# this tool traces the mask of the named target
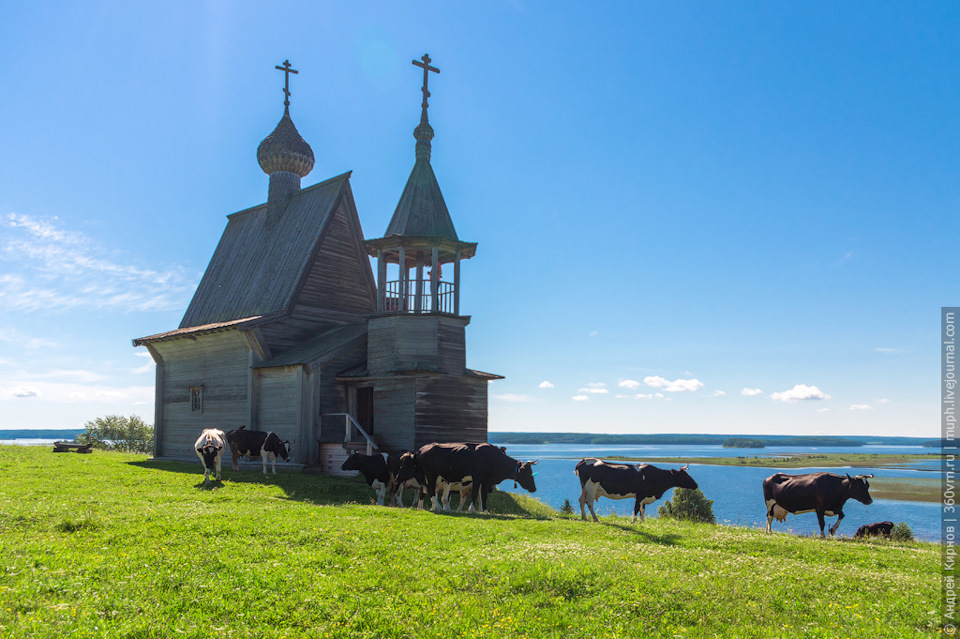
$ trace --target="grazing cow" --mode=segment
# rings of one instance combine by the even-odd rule
[[[369,455],[353,452],[342,465],[341,469],[345,471],[358,471],[362,474],[366,481],[375,491],[378,505],[384,505],[384,499],[387,492],[394,484],[394,476],[390,471],[388,466],[389,460],[387,453]]]
[[[822,538],[824,538],[825,517],[837,516],[837,521],[830,529],[831,536],[835,534],[844,515],[842,511],[843,506],[848,499],[852,498],[866,505],[872,504],[867,478],[873,478],[872,474],[852,477],[848,474],[844,477],[829,472],[818,472],[809,474],[791,475],[783,473],[777,473],[763,480],[763,494],[767,509],[766,532],[771,533],[773,518],[783,522],[787,514],[798,514],[816,511]]]
[[[695,490],[699,485],[685,472],[689,465],[685,465],[678,470],[664,470],[648,464],[637,466],[629,464],[618,464],[608,463],[595,458],[584,458],[575,466],[575,472],[578,476],[582,487],[579,500],[582,519],[586,522],[585,507],[588,506],[595,523],[599,521],[592,504],[600,497],[607,497],[613,499],[635,498],[632,523],[637,521],[638,512],[641,522],[644,518],[645,506],[661,498],[667,490],[678,487]]]
[[[854,538],[862,538],[872,536],[877,536],[890,537],[892,533],[894,526],[893,522],[887,521],[864,525],[858,528],[857,532],[855,533]]]
[[[521,462],[507,455],[502,448],[486,443],[433,443],[422,446],[414,455],[402,457],[398,482],[403,482],[422,471],[424,480],[422,484],[432,501],[434,511],[442,507],[436,495],[439,481],[464,484],[470,477],[473,487],[469,512],[486,510],[488,497],[494,486],[505,480],[512,480],[530,492],[536,492],[533,467],[536,461]]]
[[[403,493],[407,488],[415,490],[414,500],[412,504],[412,508],[418,508],[422,506],[423,485],[425,481],[423,474],[415,460],[414,453],[405,450],[398,459],[391,456],[389,467],[394,479],[395,500],[399,507],[403,507]],[[401,471],[406,465],[412,472],[401,482],[399,478]],[[391,465],[395,459],[396,466]]]
[[[273,474],[276,475],[275,463],[279,456],[285,463],[290,461],[287,446],[291,442],[283,441],[273,432],[259,431],[246,431],[244,425],[227,433],[226,438],[231,448],[233,471],[239,471],[238,463],[240,456],[255,457],[260,457],[262,461],[263,474],[267,476],[267,462],[271,461]]]
[[[224,450],[226,447],[226,437],[223,431],[218,429],[204,429],[195,444],[195,448],[204,468],[204,485],[208,485],[211,471],[215,471],[215,477],[217,481],[221,481],[221,461]]]

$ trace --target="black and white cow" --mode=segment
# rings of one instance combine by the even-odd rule
[[[595,458],[584,458],[575,466],[575,472],[578,476],[581,484],[581,494],[579,500],[582,519],[586,522],[585,507],[588,507],[595,522],[599,521],[592,504],[600,497],[607,497],[613,499],[635,499],[632,522],[636,522],[638,514],[643,521],[646,506],[661,498],[666,491],[672,488],[696,489],[699,485],[686,473],[687,465],[677,470],[664,470],[648,464],[636,465],[608,463]]]
[[[505,480],[512,480],[530,492],[536,492],[533,468],[536,461],[521,462],[507,455],[502,448],[486,443],[433,443],[422,446],[414,455],[402,457],[398,481],[402,482],[423,472],[425,490],[431,499],[435,512],[442,508],[436,493],[440,480],[449,484],[471,482],[473,487],[469,512],[486,510],[488,496],[494,486]]]
[[[767,509],[766,532],[771,532],[773,518],[782,522],[788,514],[796,514],[816,512],[822,537],[824,537],[825,517],[837,516],[837,521],[830,529],[831,536],[835,534],[844,515],[842,509],[846,501],[852,498],[866,505],[872,504],[867,478],[873,478],[872,474],[852,477],[848,474],[844,477],[829,472],[817,472],[808,474],[790,475],[783,473],[777,473],[763,480],[763,494]]]
[[[894,523],[890,521],[883,521],[864,525],[859,527],[854,536],[854,538],[863,538],[873,536],[880,536],[889,538],[891,535],[894,527]]]
[[[264,431],[248,431],[244,425],[226,434],[226,438],[231,450],[233,470],[239,471],[238,463],[240,456],[255,457],[260,457],[262,461],[263,475],[267,475],[267,462],[271,461],[273,474],[276,475],[275,463],[278,457],[285,462],[289,462],[290,458],[287,446],[291,443],[281,440],[275,433]]]
[[[424,492],[423,485],[425,481],[423,474],[415,460],[414,453],[405,450],[398,458],[391,457],[391,461],[396,460],[396,467],[389,464],[391,474],[393,475],[395,484],[394,488],[395,500],[399,507],[403,507],[403,494],[405,490],[410,489],[414,490],[414,499],[412,503],[412,508],[421,508],[423,501],[422,497]],[[404,465],[408,465],[413,470],[413,474],[407,477],[401,482],[399,476]]]
[[[416,508],[421,506],[423,495],[426,491],[424,487],[426,482],[425,476],[416,459],[414,453],[404,452],[398,460],[398,469],[390,468],[396,478],[400,476],[399,467],[404,466],[413,471],[413,476],[409,477],[401,484],[396,484],[395,491],[397,504],[402,507],[402,493],[408,487],[416,490],[414,503],[411,505]],[[442,476],[437,478],[435,492],[442,493],[441,503],[443,511],[450,511],[450,492],[458,492],[460,496],[457,512],[461,512],[467,500],[471,497],[473,489],[472,477],[464,477],[458,482],[449,482]]]
[[[204,485],[208,485],[211,471],[215,471],[215,480],[221,481],[221,461],[226,445],[226,437],[223,431],[218,429],[204,429],[195,444],[195,448],[204,468]]]
[[[362,474],[368,485],[372,487],[375,491],[378,505],[384,505],[385,494],[394,486],[394,475],[390,472],[388,464],[389,456],[385,453],[369,455],[353,452],[341,466],[341,470],[348,471],[358,471]]]

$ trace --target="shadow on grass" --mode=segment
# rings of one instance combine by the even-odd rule
[[[665,546],[676,546],[681,535],[675,533],[659,534],[655,534],[646,531],[638,527],[643,525],[642,522],[639,524],[626,524],[615,521],[601,520],[600,523],[587,521],[581,523],[595,525],[600,525],[619,529],[625,532],[634,534],[643,539],[643,541]]]
[[[361,477],[344,477],[328,475],[316,475],[301,473],[299,467],[285,468],[278,465],[278,475],[263,475],[259,465],[241,465],[240,471],[233,471],[229,462],[224,464],[222,470],[222,481],[213,481],[205,488],[203,481],[203,473],[199,460],[195,463],[183,461],[159,460],[148,459],[128,462],[132,466],[171,473],[196,476],[199,480],[192,486],[199,490],[228,490],[232,484],[252,484],[277,486],[285,492],[284,499],[319,505],[340,505],[353,504],[366,505],[375,503],[374,492]],[[495,519],[507,520],[519,517],[537,520],[551,520],[547,515],[528,511],[510,497],[511,493],[495,491],[491,495],[491,506],[496,512],[479,516]],[[444,516],[478,516],[465,513],[445,512]]]
[[[263,475],[259,465],[241,465],[240,471],[233,471],[228,463],[223,465],[222,474],[222,481],[212,481],[208,486],[204,486],[202,470],[199,461],[195,464],[183,461],[151,460],[127,462],[140,468],[197,477],[198,481],[191,485],[198,490],[228,490],[233,485],[242,484],[275,486],[283,490],[287,499],[321,505],[340,505],[348,503],[366,503],[373,493],[361,478],[310,475],[300,472],[299,467],[284,469],[278,465],[278,474]]]

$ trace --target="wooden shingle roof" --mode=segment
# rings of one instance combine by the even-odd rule
[[[386,231],[385,236],[426,237],[440,237],[452,240],[459,240],[444,200],[436,177],[428,158],[418,157],[403,191],[396,209]]]
[[[336,327],[308,341],[281,354],[254,365],[253,368],[265,368],[316,363],[348,346],[352,342],[365,336],[367,331],[367,322],[360,322]]]
[[[313,261],[324,232],[349,186],[349,172],[299,191],[291,197],[285,211],[274,220],[267,217],[267,203],[228,216],[228,224],[180,325],[180,329],[289,311]]]

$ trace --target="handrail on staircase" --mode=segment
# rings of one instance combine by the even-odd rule
[[[353,437],[352,428],[355,428],[366,439],[366,455],[372,455],[374,450],[379,450],[373,439],[363,428],[355,418],[348,413],[334,413],[327,416],[338,416],[342,415],[345,419],[345,435],[344,444],[349,443],[353,441]]]

